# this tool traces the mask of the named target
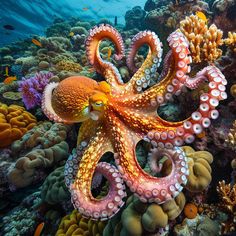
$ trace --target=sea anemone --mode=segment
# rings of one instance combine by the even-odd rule
[[[50,72],[41,72],[37,73],[33,76],[29,78],[22,78],[22,80],[23,81],[19,82],[19,92],[21,92],[22,96],[23,103],[24,103],[27,109],[30,109],[35,107],[36,106],[41,104],[42,94],[45,87],[49,82],[50,78],[54,75]]]

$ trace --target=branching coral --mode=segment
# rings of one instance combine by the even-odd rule
[[[232,187],[230,184],[226,184],[225,181],[220,181],[218,187],[217,186],[217,191],[221,200],[219,206],[222,210],[228,214],[228,219],[227,221],[222,223],[222,234],[226,234],[231,232],[235,232],[236,228],[236,185],[235,183]]]
[[[49,82],[51,77],[53,77],[53,74],[50,72],[39,72],[40,73],[36,73],[34,76],[27,79],[28,78],[23,78],[21,82],[19,84],[19,92],[21,92],[23,101],[27,109],[30,109],[35,107],[36,106],[41,104],[42,94],[45,87]]]
[[[213,61],[222,55],[222,51],[218,48],[223,43],[222,40],[223,32],[217,28],[214,24],[209,27],[207,25],[205,21],[194,15],[185,18],[185,20],[181,21],[180,24],[180,30],[182,31],[189,41],[190,45],[191,55],[193,59],[194,62],[209,61]]]
[[[52,124],[49,122],[45,122],[40,124],[22,137],[22,139],[13,143],[11,149],[14,155],[21,155],[20,159],[17,159],[15,164],[9,171],[8,176],[9,182],[15,186],[15,187],[20,188],[27,186],[36,181],[38,177],[37,175],[39,171],[43,171],[43,169],[49,167],[58,162],[66,158],[67,158],[68,152],[69,147],[65,140],[71,127],[60,124]]]
[[[56,232],[56,236],[73,236],[77,235],[92,236],[102,236],[103,231],[106,224],[106,222],[102,221],[92,221],[94,220],[84,218],[77,210],[73,210],[73,212],[69,215],[65,216],[60,223],[58,231]]]
[[[37,122],[35,117],[30,113],[26,111],[23,107],[15,105],[12,105],[8,106],[4,104],[0,103],[0,148],[5,147],[9,145],[14,141],[21,138],[27,131],[31,129],[35,126]]]

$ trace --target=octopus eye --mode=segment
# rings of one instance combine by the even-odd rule
[[[102,101],[98,101],[94,104],[97,106],[103,106],[103,102]]]

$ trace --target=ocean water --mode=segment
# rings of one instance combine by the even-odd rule
[[[4,0],[0,0],[0,236],[183,236],[236,235],[236,0]]]
[[[41,1],[9,0],[10,1],[0,0],[1,7],[0,10],[0,25],[2,26],[8,24],[15,26],[15,31],[11,33],[3,28],[1,26],[0,33],[1,35],[0,46],[17,40],[26,38],[32,35],[44,35],[46,26],[47,27],[57,18],[68,19],[72,17],[79,17],[84,20],[93,20],[98,21],[105,18],[113,22],[115,17],[117,17],[120,24],[125,24],[124,18],[125,12],[135,6],[144,6],[144,1],[140,0],[132,0],[128,1],[122,0],[94,0],[90,1],[82,0],[77,1],[75,0],[59,1],[49,0]],[[87,8],[90,10],[83,10],[83,8]]]

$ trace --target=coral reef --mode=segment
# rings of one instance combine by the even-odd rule
[[[140,6],[135,6],[130,10],[126,12],[125,17],[126,25],[126,29],[130,29],[134,28],[143,29],[144,27],[144,20],[146,13]]]
[[[30,113],[26,111],[23,107],[15,105],[12,105],[8,106],[5,104],[0,103],[0,146],[1,148],[9,146],[12,142],[21,138],[26,132],[34,127],[37,123],[36,118]]]
[[[40,173],[43,169],[48,168],[63,160],[67,158],[69,147],[65,140],[70,129],[70,127],[65,125],[59,124],[52,124],[49,122],[43,122],[28,132],[19,140],[14,142],[11,147],[14,156],[20,156],[10,170],[9,169],[8,176],[9,182],[17,188],[21,188],[29,185],[36,181],[40,177]]]

